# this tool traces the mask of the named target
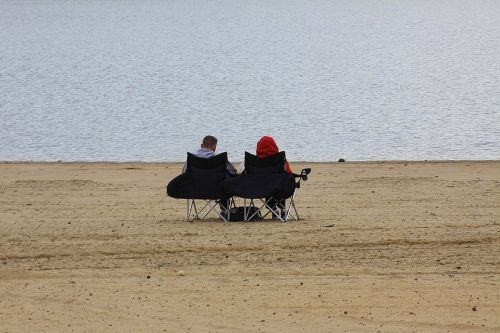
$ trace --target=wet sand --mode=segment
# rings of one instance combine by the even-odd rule
[[[227,223],[212,219],[191,223],[185,222],[186,202],[165,197],[164,185],[181,171],[181,163],[0,163],[0,332],[7,332],[307,332],[500,332],[500,162],[459,162],[313,163],[291,163],[292,168],[313,167],[311,178],[300,189],[297,200],[301,221],[284,223],[272,221]]]

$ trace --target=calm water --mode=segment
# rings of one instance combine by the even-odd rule
[[[244,150],[252,151],[259,137],[266,134],[274,135],[291,160],[329,161],[342,157],[349,160],[418,159],[500,159],[500,1],[462,0],[385,0],[247,1],[243,0],[73,1],[0,1],[0,160],[123,160],[171,161],[184,159],[186,150],[195,150],[204,134],[219,136],[219,151],[228,150],[231,160],[242,160]]]

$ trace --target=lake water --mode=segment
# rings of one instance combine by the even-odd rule
[[[500,159],[500,1],[466,0],[347,0],[343,1],[243,0],[74,1],[62,0],[13,1],[0,0],[0,160],[79,161],[112,160],[175,161],[184,160],[186,150],[195,150],[205,134],[219,137],[219,151],[228,151],[231,160],[242,160],[244,150],[254,151],[255,144],[261,135],[273,135],[290,160],[335,161],[340,157],[352,160]]]

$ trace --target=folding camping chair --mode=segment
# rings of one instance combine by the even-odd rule
[[[248,221],[252,220],[260,214],[264,219],[268,214],[272,214],[274,218],[283,221],[287,221],[290,219],[299,220],[299,215],[295,203],[295,198],[296,192],[300,185],[301,180],[307,181],[311,168],[303,169],[300,174],[290,174],[285,171],[286,156],[284,151],[278,153],[264,158],[260,158],[250,153],[245,152],[245,169],[242,175],[231,179],[227,179],[223,184],[224,192],[229,195],[244,198],[244,220]],[[277,201],[284,202],[283,215],[276,206],[271,204]],[[269,211],[263,214],[264,207]],[[247,199],[251,200],[247,207]],[[256,201],[261,203],[256,206]],[[285,203],[288,198],[288,205]]]
[[[172,179],[167,186],[167,194],[171,197],[181,199],[187,199],[187,221],[191,222],[195,219],[204,219],[209,213],[214,212],[219,217],[226,221],[230,218],[231,206],[234,206],[234,201],[231,197],[227,197],[222,190],[222,183],[228,176],[226,165],[228,160],[226,151],[213,157],[209,158],[201,158],[187,152],[187,161],[186,172]],[[227,208],[223,211],[220,207],[221,201],[226,201],[223,205]]]

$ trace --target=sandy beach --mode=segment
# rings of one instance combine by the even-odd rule
[[[295,170],[307,166],[313,169],[310,179],[299,191],[297,200],[301,221],[284,223],[273,221],[229,223],[211,219],[189,223],[185,221],[185,201],[165,197],[165,184],[181,171],[182,164],[175,163],[0,163],[0,332],[400,332],[500,332],[500,162],[451,162],[290,163]]]

